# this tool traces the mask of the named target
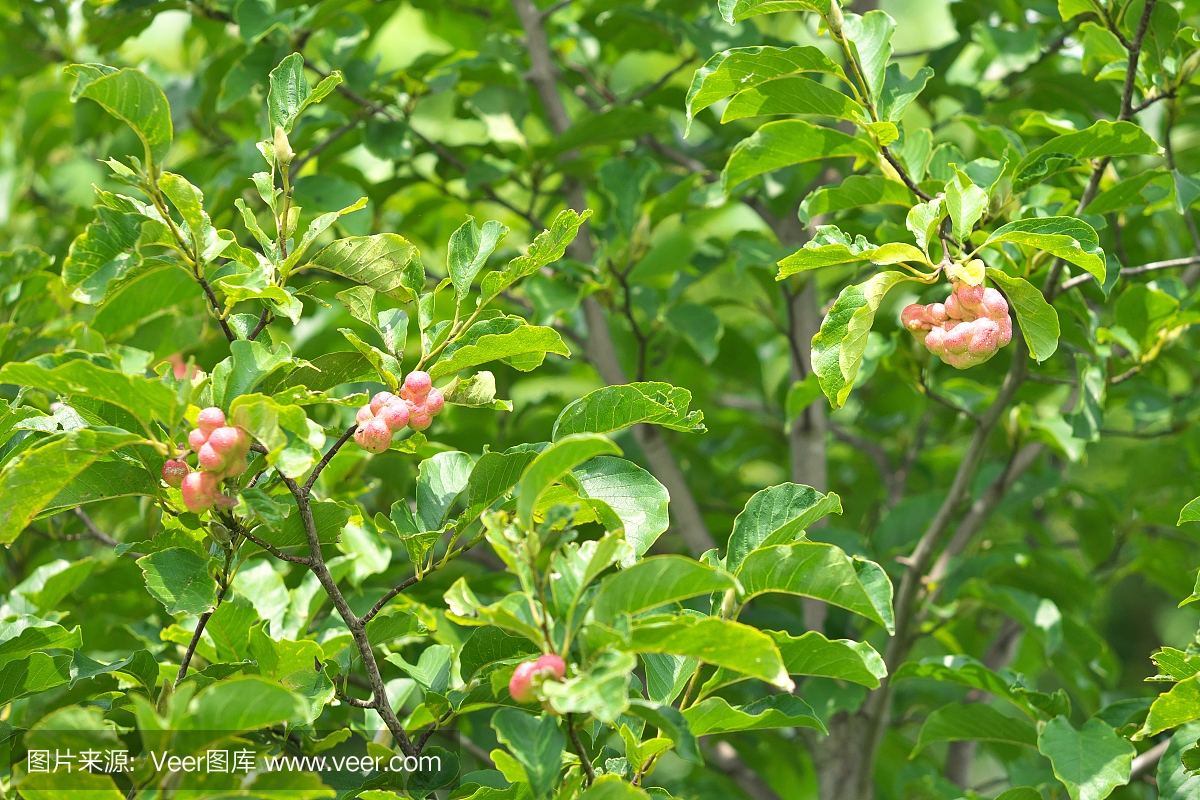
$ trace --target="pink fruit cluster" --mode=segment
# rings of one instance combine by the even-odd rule
[[[513,699],[520,703],[530,703],[536,700],[535,685],[535,678],[542,682],[550,680],[560,680],[565,676],[566,666],[562,658],[555,654],[546,654],[536,660],[522,663],[516,668],[509,684],[509,691]]]
[[[195,514],[214,506],[231,507],[237,502],[220,492],[220,483],[223,479],[240,475],[247,469],[247,457],[251,443],[249,435],[240,428],[226,425],[225,414],[217,407],[207,407],[198,414],[197,427],[190,432],[188,439],[189,445],[196,454],[199,470],[193,472],[182,458],[169,460],[163,465],[162,478],[170,485],[181,489],[185,506]]]
[[[1012,337],[1012,324],[1006,299],[995,289],[955,282],[951,293],[945,303],[933,303],[929,305],[911,304],[904,309],[901,316],[902,323],[929,351],[957,369],[964,369],[986,362],[1002,347],[1008,344]]]
[[[386,391],[376,394],[369,404],[360,408],[356,416],[358,427],[354,435],[355,442],[363,449],[373,453],[382,453],[388,449],[392,435],[407,426],[417,431],[426,430],[444,405],[444,398],[441,392],[432,386],[429,374],[419,370],[408,373],[398,396]]]

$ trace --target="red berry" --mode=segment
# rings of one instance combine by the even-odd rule
[[[370,411],[374,414],[378,414],[380,410],[388,401],[394,397],[392,393],[385,391],[381,391],[373,397],[369,405]]]
[[[207,441],[208,435],[203,431],[199,429],[193,429],[189,434],[188,439],[189,445],[193,451],[198,453],[200,449]]]
[[[444,397],[440,391],[435,388],[431,388],[428,393],[425,402],[425,407],[429,415],[436,416],[442,410],[444,403]]]
[[[432,384],[429,374],[423,371],[416,370],[406,375],[401,395],[404,399],[420,401],[424,399]]]
[[[374,413],[371,409],[369,405],[364,405],[356,412],[356,422],[360,427],[364,425],[374,417]]]
[[[220,427],[210,433],[207,444],[222,456],[234,454],[237,450],[240,443],[239,429],[232,427]]]
[[[198,455],[198,462],[200,467],[204,470],[216,473],[222,471],[225,467],[226,456],[215,449],[211,443],[206,443],[200,449]]]
[[[422,431],[430,427],[433,418],[425,411],[424,406],[412,408],[408,424],[414,431]]]
[[[390,445],[392,434],[383,419],[375,417],[356,432],[356,440],[362,448],[372,453],[378,454],[386,451]],[[361,438],[357,435],[361,433]]]
[[[213,506],[215,501],[215,496],[218,492],[216,487],[217,479],[213,473],[205,472],[190,472],[182,481],[181,489],[184,503],[188,510],[194,513],[199,513]]]
[[[538,658],[535,664],[536,669],[538,673],[543,675],[547,679],[552,678],[556,680],[562,679],[565,675],[566,669],[565,663],[561,657],[556,654],[547,654]]]
[[[206,434],[210,433],[214,430],[225,425],[226,419],[222,409],[215,407],[207,407],[199,412],[197,423],[198,428]]]
[[[532,684],[532,680],[537,670],[536,662],[530,661],[518,665],[509,683],[509,692],[513,699],[520,703],[530,703],[536,699]]]
[[[179,489],[184,479],[190,472],[188,465],[181,459],[170,459],[164,462],[162,469],[162,479],[170,486]]]
[[[398,398],[394,398],[385,405],[381,410],[379,416],[384,422],[390,431],[395,432],[400,430],[408,424],[410,417],[410,412],[407,403]]]

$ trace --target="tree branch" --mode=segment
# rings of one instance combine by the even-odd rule
[[[330,461],[355,433],[357,429],[357,424],[352,424],[339,438],[330,449],[326,452],[315,466],[310,476],[303,486],[305,493],[309,492],[322,472]]]

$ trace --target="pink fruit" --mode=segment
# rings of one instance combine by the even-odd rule
[[[519,703],[530,703],[536,699],[532,684],[533,677],[537,670],[536,662],[530,661],[519,664],[510,680],[509,686],[510,696]]]
[[[901,315],[901,322],[930,352],[954,368],[963,369],[986,362],[1002,347],[1008,344],[1012,337],[1012,323],[1006,299],[997,290],[980,286],[973,287],[957,281],[944,304],[935,303],[928,306],[913,304],[905,308]]]
[[[374,413],[369,405],[365,405],[356,412],[356,421],[359,426],[363,426],[374,417]]]
[[[216,503],[219,492],[217,485],[219,479],[212,472],[191,472],[182,481],[181,489],[184,503],[188,510],[194,513],[199,513],[211,507]]]
[[[224,414],[219,407],[207,407],[199,412],[197,423],[198,428],[207,435],[216,429],[225,425],[226,419]]]
[[[370,421],[356,432],[356,441],[361,447],[369,452],[378,454],[386,451],[390,445],[392,433],[384,421],[377,417]]]
[[[423,400],[430,389],[432,384],[429,374],[423,371],[415,370],[405,377],[404,386],[401,392],[401,396],[407,400]]]
[[[540,682],[561,680],[565,676],[566,666],[562,658],[555,654],[546,654],[533,661],[524,662],[517,667],[510,681],[509,687],[510,695],[520,703],[528,703],[536,700],[535,687],[535,679]]]
[[[219,427],[210,433],[207,444],[211,447],[218,453],[224,456],[234,454],[239,448],[240,438],[239,433],[239,429],[232,427]]]
[[[407,403],[398,398],[394,398],[385,405],[381,410],[379,416],[384,422],[390,431],[395,432],[400,430],[408,424],[410,419],[410,412]]]
[[[190,472],[188,465],[183,460],[169,459],[164,464],[162,468],[162,479],[170,486],[176,488],[180,488],[185,478]]]
[[[431,388],[428,393],[425,402],[425,407],[428,414],[435,416],[442,410],[444,403],[444,397],[440,391],[435,388]]]
[[[193,429],[189,434],[188,439],[189,445],[193,451],[198,453],[200,449],[206,442],[208,437],[207,434],[199,429]]]
[[[378,414],[385,404],[395,396],[388,391],[383,391],[376,394],[372,399],[369,405],[369,408],[372,414]]]
[[[543,674],[546,678],[561,679],[565,676],[566,666],[562,658],[556,654],[547,654],[540,657],[535,663],[536,668],[539,673]]]
[[[221,472],[225,467],[225,455],[217,451],[211,443],[205,443],[200,449],[198,453],[198,462],[201,469],[211,472]]]
[[[433,418],[421,408],[413,408],[411,412],[408,424],[414,431],[422,431],[430,427]]]

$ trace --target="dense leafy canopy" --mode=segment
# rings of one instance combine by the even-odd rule
[[[1200,76],[1200,5],[1192,0],[980,0],[629,2],[282,0],[50,0],[0,4],[0,530],[6,576],[0,630],[0,787],[28,798],[212,796],[612,800],[656,797],[850,800],[1194,798],[1200,790],[1199,490],[1197,425],[1200,151],[1193,80]],[[213,752],[249,757],[215,769]]]

